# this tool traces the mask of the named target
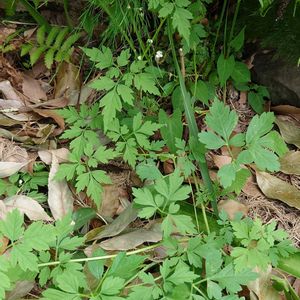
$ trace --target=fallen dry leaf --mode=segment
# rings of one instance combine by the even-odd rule
[[[10,141],[3,138],[0,138],[0,178],[3,178],[8,177],[12,175],[20,170],[25,168],[30,161],[28,157],[27,151],[25,149],[18,146],[13,142]]]
[[[127,226],[137,218],[137,211],[133,206],[131,203],[112,223],[106,226],[105,227],[101,232],[94,237],[89,240],[96,240],[108,237],[116,236],[117,235],[127,228]]]
[[[260,191],[256,182],[254,176],[249,176],[251,177],[248,177],[244,186],[242,189],[243,192],[247,195],[253,197],[257,197],[261,195],[262,195],[261,191]]]
[[[34,221],[37,220],[51,221],[52,220],[47,214],[39,203],[35,200],[31,198],[24,195],[14,195],[16,196],[9,197],[3,200],[4,205],[5,204],[6,208],[6,212],[12,211],[13,210],[17,208],[18,209],[28,217],[29,219]]]
[[[35,103],[39,103],[41,99],[42,100],[47,100],[47,96],[43,89],[42,89],[41,85],[38,80],[35,79],[25,74],[23,74],[23,81],[22,86],[23,94],[27,97],[29,101]]]
[[[281,134],[286,143],[296,145],[299,149],[300,147],[300,122],[291,117],[287,116],[277,116],[276,119],[276,124],[279,128]]]
[[[266,197],[273,199],[277,199],[285,203],[290,206],[295,208],[300,209],[300,191],[294,186],[268,173],[264,172],[258,172],[257,170],[256,174],[257,182],[260,188]]]
[[[68,159],[70,152],[67,148],[59,148],[61,149],[49,150],[42,150],[38,151],[38,154],[42,161],[47,164],[50,165],[52,162],[52,157],[53,153],[55,155],[57,159],[59,164],[64,162],[68,162],[69,161]]]
[[[48,183],[48,201],[49,207],[53,216],[55,220],[61,219],[64,216],[69,212],[73,210],[73,203],[74,199],[66,181],[64,180],[58,181],[54,179],[54,177],[59,167],[58,159],[55,154],[52,153],[52,163],[49,174]]]
[[[47,109],[32,108],[33,111],[41,116],[48,118],[52,118],[59,126],[63,131],[65,127],[65,123],[63,117],[60,116],[56,111]]]
[[[242,213],[243,216],[246,216],[248,212],[248,210],[247,206],[237,201],[230,199],[226,200],[222,200],[218,202],[218,209],[219,211],[223,210],[227,213],[229,220],[233,220],[237,212],[238,213]]]
[[[12,290],[7,293],[5,299],[8,300],[16,300],[21,299],[25,296],[32,290],[35,285],[35,281],[23,280],[17,282]]]
[[[294,106],[286,105],[277,105],[279,106],[275,106],[271,107],[271,111],[275,112],[279,115],[291,115],[297,119],[299,119],[300,117],[300,108]]]
[[[300,151],[288,151],[284,156],[280,158],[280,162],[281,168],[280,170],[284,173],[289,174],[300,175]]]
[[[64,62],[60,65],[56,78],[56,84],[55,88],[54,95],[55,98],[64,97],[68,98],[69,102],[70,105],[74,105],[78,104],[80,89],[81,84],[80,75],[78,67],[71,63],[65,62]]]
[[[223,166],[231,163],[232,160],[230,156],[222,155],[216,155],[212,154],[213,161],[216,166],[220,169]]]
[[[5,178],[10,176],[16,173],[20,170],[27,165],[27,162],[25,163],[11,162],[0,162],[0,178]]]
[[[100,243],[99,246],[105,250],[116,250],[125,251],[136,248],[137,247],[145,242],[157,242],[161,240],[162,238],[162,233],[157,231],[148,230],[141,228],[143,229],[138,229],[134,231],[109,239]]]
[[[271,280],[272,273],[272,268],[270,265],[265,273],[257,268],[256,267],[253,271],[257,272],[258,275],[259,273],[259,277],[255,280],[248,283],[247,286],[250,291],[250,300],[279,300],[281,299],[279,293],[273,288]]]

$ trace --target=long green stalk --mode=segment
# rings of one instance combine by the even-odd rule
[[[49,32],[51,28],[49,24],[46,20],[27,0],[19,0],[29,13],[35,20],[40,26],[45,26],[47,32]]]
[[[218,211],[216,198],[214,194],[213,184],[210,178],[207,164],[205,156],[205,148],[203,144],[199,141],[198,137],[198,133],[199,133],[194,113],[192,106],[190,94],[187,92],[185,82],[179,66],[178,62],[171,29],[170,21],[168,19],[168,34],[171,48],[176,71],[179,79],[181,94],[182,94],[185,113],[190,133],[189,142],[192,152],[199,165],[200,171],[204,184],[208,191],[211,197],[211,201],[215,216],[218,216]]]

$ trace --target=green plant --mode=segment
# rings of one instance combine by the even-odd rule
[[[236,191],[239,193],[250,173],[243,165],[254,163],[261,170],[267,170],[273,172],[279,170],[280,166],[277,156],[282,156],[288,149],[278,132],[272,130],[275,118],[273,113],[264,113],[260,115],[256,115],[251,121],[247,129],[246,133],[238,133],[233,136],[233,133],[238,121],[238,116],[236,112],[232,111],[220,101],[214,101],[205,119],[207,125],[212,131],[202,131],[199,135],[199,139],[209,149],[218,149],[226,145],[232,159],[232,162],[223,166],[218,172],[219,177],[222,185],[226,188],[232,185],[236,186]],[[231,151],[231,147],[242,147],[236,158]]]
[[[18,194],[24,194],[29,197],[31,197],[43,203],[46,199],[46,195],[41,190],[41,188],[46,187],[48,183],[48,171],[44,169],[44,165],[35,164],[33,170],[33,174],[26,172],[21,172],[11,175],[7,180],[3,179],[0,179],[0,195],[8,197]]]
[[[21,57],[29,53],[30,57],[30,63],[32,67],[43,54],[46,67],[50,69],[54,61],[59,62],[68,61],[73,51],[73,46],[76,41],[80,38],[81,34],[79,33],[74,33],[65,38],[70,32],[68,28],[61,28],[57,26],[53,26],[47,33],[46,26],[42,26],[37,29],[36,41],[27,43],[22,46],[21,53]]]

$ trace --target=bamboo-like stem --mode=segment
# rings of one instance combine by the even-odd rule
[[[214,193],[212,182],[210,178],[207,164],[205,156],[205,148],[203,144],[199,141],[198,137],[198,133],[199,133],[196,121],[192,107],[191,100],[189,93],[187,92],[185,82],[180,69],[178,62],[175,48],[171,28],[170,22],[168,19],[168,34],[171,48],[175,67],[179,80],[181,93],[183,98],[183,102],[185,111],[185,114],[189,128],[190,135],[189,142],[192,152],[199,165],[200,171],[204,184],[208,191],[211,197],[211,202],[213,209],[215,215],[218,216],[218,212],[217,203]]]

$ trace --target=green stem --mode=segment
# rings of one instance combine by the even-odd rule
[[[51,27],[44,17],[26,0],[19,0],[29,13],[35,20],[40,26],[45,26],[47,32],[49,32],[51,28]]]
[[[229,39],[228,54],[229,56],[230,52],[230,42],[231,42],[233,38],[234,30],[236,23],[237,18],[240,6],[241,0],[237,0],[239,1],[237,2],[234,15],[231,28]]]
[[[166,18],[162,19],[154,35],[153,36],[152,41],[154,42],[156,40],[157,36],[159,33],[162,27],[166,20]],[[152,44],[153,43],[148,43],[148,44],[142,56],[143,59],[147,54]]]
[[[205,156],[205,146],[199,141],[198,137],[198,133],[199,133],[196,121],[192,107],[191,100],[189,93],[187,92],[185,82],[178,63],[171,29],[170,21],[168,19],[168,34],[171,48],[175,67],[179,80],[181,92],[183,97],[183,101],[185,112],[190,134],[189,143],[193,154],[198,163],[203,181],[207,189],[211,196],[211,201],[215,216],[218,216],[217,202],[214,193],[212,182],[210,178],[207,164]]]
[[[63,2],[64,12],[66,17],[67,23],[69,28],[72,29],[73,27],[73,23],[70,17],[69,12],[69,0],[63,0]]]
[[[113,255],[108,255],[102,256],[92,257],[76,259],[72,259],[67,262],[78,262],[76,263],[92,261],[103,260],[107,259],[114,258],[118,255],[116,254],[111,254]],[[128,256],[140,253],[147,252],[160,246],[161,246],[161,243],[158,243],[153,245],[139,249],[127,252],[126,253],[127,257]],[[58,265],[62,263],[61,261],[52,261],[54,262],[42,263],[38,264],[38,266],[39,268],[49,266],[53,266]]]

